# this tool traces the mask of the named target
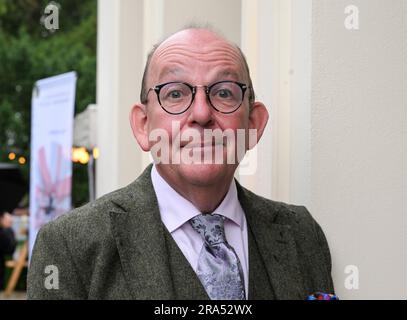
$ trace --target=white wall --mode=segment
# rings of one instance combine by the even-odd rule
[[[333,276],[336,290],[341,299],[407,299],[405,270],[407,270],[407,213],[403,201],[407,195],[407,18],[407,2],[403,0],[328,1],[324,0],[247,0],[243,2],[242,46],[248,57],[259,98],[267,103],[271,114],[271,129],[260,146],[267,154],[259,158],[259,170],[254,177],[241,177],[242,182],[256,192],[276,200],[306,205],[325,231],[330,245],[333,261]],[[345,7],[351,4],[358,6],[360,18],[360,30],[351,32],[345,28]],[[354,265],[359,268],[359,287],[356,291],[345,288],[345,266]]]
[[[407,299],[407,211],[405,203],[407,194],[407,0],[370,0],[336,1],[314,0],[312,14],[312,89],[311,136],[312,154],[311,169],[312,211],[323,226],[331,246],[334,266],[334,275],[337,291],[342,298],[385,299]],[[360,17],[360,30],[350,31],[344,28],[344,8],[350,4],[358,5]],[[344,269],[347,264],[359,266],[360,276],[359,290],[349,291],[344,288]]]

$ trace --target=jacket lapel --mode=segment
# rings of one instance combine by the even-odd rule
[[[303,281],[299,270],[296,247],[294,239],[291,233],[290,226],[277,223],[277,218],[280,208],[276,206],[270,208],[270,202],[265,203],[265,201],[242,187],[237,182],[239,200],[246,215],[248,226],[251,229],[253,237],[262,258],[274,292],[276,299],[306,299],[303,295]],[[250,272],[251,261],[249,261],[249,274]],[[249,278],[249,286],[253,281]],[[249,246],[249,252],[252,250]]]
[[[174,299],[174,292],[169,267],[168,254],[165,243],[164,232],[164,227],[161,221],[157,202],[152,184],[150,175],[151,169],[151,164],[138,179],[124,189],[118,201],[112,200],[116,208],[110,212],[110,216],[112,228],[112,232],[115,239],[125,278],[131,288],[134,299]]]
[[[165,235],[169,256],[171,275],[172,281],[174,286],[175,298],[183,300],[209,300],[209,298],[197,275],[171,235],[166,229],[165,231]]]

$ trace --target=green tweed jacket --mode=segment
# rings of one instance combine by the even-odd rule
[[[209,299],[198,278],[178,248],[161,221],[156,196],[151,183],[151,164],[139,178],[128,186],[104,196],[47,224],[39,231],[34,248],[28,274],[28,299]],[[320,227],[305,208],[273,201],[257,196],[237,183],[238,197],[246,216],[250,233],[249,242],[249,299],[305,299],[307,295],[320,291],[330,293],[334,291],[331,276],[331,258],[326,239]]]

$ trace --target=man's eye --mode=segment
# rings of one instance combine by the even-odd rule
[[[182,97],[183,95],[181,91],[177,90],[172,90],[174,91],[171,91],[167,94],[168,98],[173,99],[178,99]]]
[[[223,99],[227,99],[233,96],[232,92],[229,90],[225,89],[221,89],[217,91],[216,96]]]

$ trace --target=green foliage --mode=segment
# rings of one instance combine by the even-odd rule
[[[71,71],[76,71],[78,75],[75,114],[84,110],[87,105],[96,101],[96,17],[97,5],[96,0],[60,0],[54,1],[59,7],[59,29],[53,32],[47,30],[41,23],[41,18],[44,14],[44,9],[51,1],[31,0],[0,0],[0,162],[9,162],[8,153],[14,152],[19,156],[24,156],[28,161],[22,168],[28,182],[29,174],[29,167],[31,112],[31,96],[33,85],[36,80]],[[75,165],[73,177],[73,206],[79,206],[88,200],[87,181],[87,170],[85,165]]]

